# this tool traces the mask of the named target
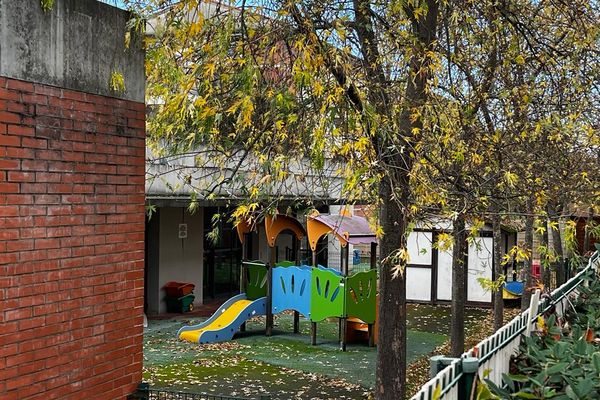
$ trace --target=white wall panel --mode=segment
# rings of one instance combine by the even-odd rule
[[[437,300],[443,300],[450,301],[452,298],[452,247],[446,251],[438,251],[437,288]]]
[[[485,238],[477,238],[475,242],[469,245],[468,258],[468,293],[467,300],[478,302],[491,302],[491,292],[484,290],[477,278],[483,278],[492,279],[492,250],[493,238]]]
[[[406,277],[407,281],[406,286],[408,300],[412,300],[431,301],[431,268],[406,267]]]
[[[431,265],[432,261],[432,232],[413,232],[408,236],[407,245],[410,258],[409,264],[422,265]]]

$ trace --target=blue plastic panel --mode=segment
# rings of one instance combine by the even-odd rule
[[[272,312],[275,314],[287,310],[294,310],[299,312],[307,318],[310,318],[311,278],[311,268],[293,267],[277,267],[272,270]]]

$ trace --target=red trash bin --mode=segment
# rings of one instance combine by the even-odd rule
[[[166,283],[164,287],[167,297],[178,298],[185,296],[192,293],[195,287],[195,285],[191,283],[188,283],[171,281]]]

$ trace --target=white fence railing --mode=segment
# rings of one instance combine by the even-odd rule
[[[537,317],[554,307],[557,316],[562,317],[570,305],[570,294],[576,295],[580,286],[584,282],[584,276],[592,269],[596,270],[600,269],[600,252],[596,251],[590,259],[586,267],[575,276],[554,291],[546,298],[540,301],[540,292],[536,291],[531,300],[530,307],[524,311],[496,332],[465,353],[458,359],[439,358],[441,363],[445,361],[448,365],[440,371],[413,396],[410,400],[419,400],[446,399],[451,400],[468,398],[464,386],[467,373],[465,361],[472,363],[475,358],[477,361],[477,373],[481,379],[487,370],[487,378],[499,386],[503,384],[502,375],[509,372],[509,365],[511,356],[516,353],[523,335],[528,335],[536,328]]]

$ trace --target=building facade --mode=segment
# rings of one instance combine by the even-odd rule
[[[0,0],[0,398],[4,400],[39,399],[124,399],[135,390],[142,378],[143,296],[144,274],[144,182],[145,156],[144,53],[136,40],[127,51],[123,42],[128,16],[124,11],[93,0],[56,0],[49,11],[43,11],[39,0]],[[117,70],[123,76],[127,91],[116,93],[109,89],[111,74]]]

